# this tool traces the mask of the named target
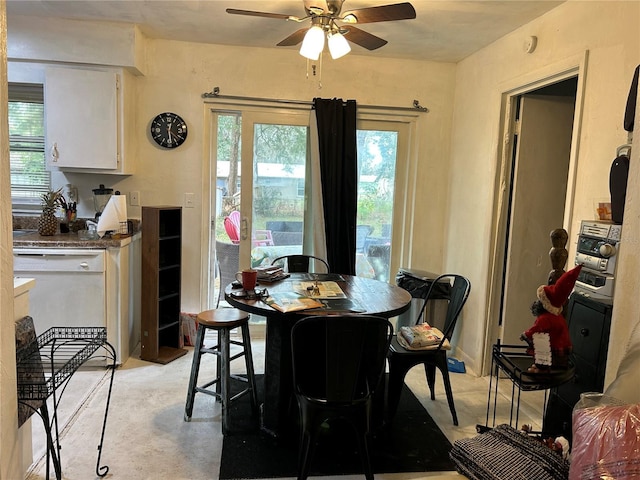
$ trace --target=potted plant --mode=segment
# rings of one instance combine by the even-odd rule
[[[58,222],[55,213],[56,208],[63,205],[64,198],[62,192],[62,188],[55,191],[51,190],[41,195],[41,203],[43,210],[38,222],[38,233],[43,236],[51,236],[56,234],[58,229]]]

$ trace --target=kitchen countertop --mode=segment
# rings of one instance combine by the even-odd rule
[[[119,238],[103,237],[102,239],[90,240],[80,240],[77,233],[61,233],[51,236],[42,236],[36,231],[32,232],[21,232],[20,236],[15,236],[13,240],[13,248],[72,248],[95,249],[120,248],[130,244],[133,238],[142,234],[140,232],[127,236],[122,236]]]
[[[35,280],[32,278],[14,277],[14,298],[30,290],[35,284]]]

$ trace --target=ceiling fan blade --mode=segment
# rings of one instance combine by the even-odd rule
[[[414,7],[408,2],[402,3],[364,8],[356,10],[351,10],[344,13],[341,19],[347,23],[359,23],[357,24],[400,20],[416,18],[416,13]],[[355,16],[355,22],[349,20]]]
[[[234,9],[232,8],[227,8],[226,12],[230,14],[241,15],[262,17],[280,19],[284,20],[293,19],[298,18],[290,15],[274,13],[245,10]]]
[[[346,30],[346,33],[343,33],[344,37],[348,40],[369,50],[375,50],[387,44],[388,42],[381,38],[357,28],[352,25],[345,25],[340,31]]]
[[[309,28],[302,28],[287,37],[277,44],[277,46],[291,46],[299,44],[303,40],[305,35]]]

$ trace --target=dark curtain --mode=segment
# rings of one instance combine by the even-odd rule
[[[357,158],[356,135],[356,100],[326,99],[314,98],[314,105],[317,121],[319,144],[319,153],[327,252],[327,259],[332,272],[355,275],[356,210],[357,206]]]

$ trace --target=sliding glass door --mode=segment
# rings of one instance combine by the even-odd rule
[[[215,288],[209,288],[209,305],[217,304],[220,283],[223,287],[233,280],[233,274],[243,268],[269,264],[278,256],[302,252],[303,221],[305,205],[305,177],[308,158],[309,110],[257,109],[245,109],[212,111],[212,175],[211,208],[212,214],[210,283],[216,278]],[[359,175],[356,243],[356,274],[391,282],[399,265],[401,238],[403,223],[407,176],[398,172],[407,172],[408,158],[409,127],[407,122],[363,118],[358,120],[358,163]],[[219,275],[213,274],[217,265],[220,270]]]

